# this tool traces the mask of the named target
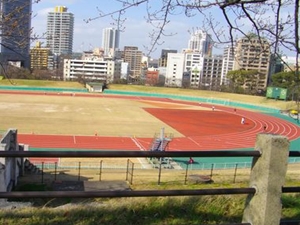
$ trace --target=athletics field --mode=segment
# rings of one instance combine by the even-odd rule
[[[240,108],[235,109],[231,107],[222,105],[213,105],[209,103],[183,101],[165,98],[101,94],[63,93],[48,93],[5,91],[0,94],[0,108],[2,116],[0,120],[2,130],[13,128],[18,129],[18,142],[28,144],[33,149],[41,149],[120,150],[149,150],[154,136],[158,136],[163,127],[166,134],[171,134],[172,139],[166,150],[178,151],[193,150],[197,151],[206,150],[250,149],[254,147],[257,133],[265,132],[286,136],[292,142],[300,138],[300,128],[297,123],[272,114],[256,111],[251,111]],[[245,124],[241,124],[241,118],[245,118]]]

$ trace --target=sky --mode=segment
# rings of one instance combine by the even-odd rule
[[[33,4],[32,8],[33,12],[32,25],[34,34],[41,36],[47,31],[47,16],[48,12],[54,11],[55,6],[66,6],[69,12],[74,13],[74,29],[73,52],[80,52],[94,49],[101,46],[102,38],[102,29],[110,27],[116,27],[115,22],[111,17],[99,18],[99,9],[106,13],[113,12],[122,7],[121,3],[116,0],[41,0]],[[159,45],[156,46],[156,50],[149,55],[153,58],[159,58],[162,49],[176,49],[179,53],[183,49],[188,47],[188,41],[190,37],[190,31],[197,29],[201,29],[204,20],[200,13],[188,19],[182,12],[177,11],[175,15],[172,15],[165,31],[167,35],[162,38]],[[151,46],[151,40],[149,34],[154,28],[144,19],[147,14],[146,9],[147,5],[142,5],[129,9],[121,18],[126,19],[121,28],[120,47],[122,50],[124,46],[137,46],[144,54],[148,54],[148,50]],[[221,23],[225,19],[220,16],[220,11],[210,11],[216,21]],[[152,10],[159,8],[159,4],[162,0],[153,0],[151,3]],[[214,47],[213,54],[222,54],[223,45],[218,48]],[[44,47],[46,43],[46,39],[41,39]],[[91,19],[91,21],[85,22]]]
[[[117,9],[122,6],[111,0],[58,0],[42,0],[38,3],[33,3],[33,16],[32,21],[33,33],[41,36],[41,35],[45,33],[47,28],[47,13],[53,11],[54,11],[55,6],[66,6],[69,12],[74,13],[74,28],[73,51],[76,52],[81,52],[86,50],[90,50],[97,47],[101,47],[102,37],[102,29],[109,27],[116,27],[112,23],[116,22],[111,17],[95,19],[87,23],[86,20],[100,16],[99,15],[97,7],[106,13]],[[148,24],[144,18],[146,13],[145,6],[140,6],[128,11],[122,18],[127,20],[123,24],[123,28],[120,39],[120,47],[122,50],[124,46],[136,46],[146,54],[147,48],[151,47],[149,35],[153,28]],[[178,18],[168,25],[168,33],[176,33],[176,35],[170,36],[164,38],[164,44],[157,46],[157,50],[150,55],[154,58],[158,58],[162,49],[174,49],[180,52],[183,48],[187,48],[190,35],[189,30],[194,28],[192,27],[197,25],[197,21],[194,21],[193,24],[187,24],[185,16],[177,16]],[[46,40],[40,39],[45,44],[46,44]]]

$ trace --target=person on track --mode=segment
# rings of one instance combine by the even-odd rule
[[[241,124],[245,124],[245,118],[243,116],[241,119]]]

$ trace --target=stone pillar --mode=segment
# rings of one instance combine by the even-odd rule
[[[250,187],[256,188],[256,194],[247,196],[242,223],[251,223],[251,225],[279,225],[280,223],[282,206],[281,204],[282,186],[284,185],[288,162],[289,148],[289,141],[286,137],[277,135],[263,133],[257,135],[257,140],[254,148],[262,153],[262,156],[253,158],[252,167],[250,178]]]
[[[5,165],[0,162],[0,192],[4,192],[8,191],[6,189],[5,172]],[[1,203],[7,201],[4,199],[0,199],[0,205]]]
[[[18,176],[24,176],[25,172],[25,167],[24,163],[25,159],[23,158],[18,158],[20,166],[19,167],[19,172]],[[24,144],[20,144],[22,145],[19,145],[19,151],[28,151],[29,149],[29,145]]]
[[[6,186],[5,171],[5,165],[0,162],[0,192],[6,192],[6,188],[7,190]]]

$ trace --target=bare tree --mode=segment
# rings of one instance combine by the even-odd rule
[[[214,34],[214,42],[217,44],[233,44],[237,36],[245,36],[250,32],[255,34],[260,38],[264,38],[268,40],[272,48],[272,52],[276,54],[281,54],[284,49],[294,53],[297,59],[299,54],[299,23],[298,19],[299,9],[299,1],[287,0],[213,0],[209,1],[199,0],[163,0],[159,1],[155,0],[113,0],[121,5],[118,10],[108,12],[104,12],[98,9],[99,16],[89,19],[88,21],[114,15],[121,15],[126,16],[126,11],[132,8],[139,7],[139,9],[144,7],[146,21],[154,27],[153,32],[149,34],[151,38],[151,42],[148,49],[149,53],[153,52],[157,46],[163,43],[163,37],[176,34],[165,33],[167,27],[171,22],[171,17],[177,14],[185,14],[187,18],[191,18],[201,14],[203,18],[202,24],[202,28]],[[220,18],[217,20],[215,16],[217,14],[223,17],[224,24]]]
[[[153,32],[149,34],[151,40],[148,49],[148,55],[155,51],[157,46],[163,44],[163,37],[176,34],[166,32],[168,26],[172,21],[172,16],[180,14],[184,14],[188,18],[192,18],[201,15],[203,20],[198,23],[202,23],[201,29],[213,34],[213,38],[215,45],[222,44],[231,44],[233,47],[237,37],[245,37],[249,33],[256,35],[263,45],[264,40],[268,40],[272,54],[281,58],[287,52],[295,56],[295,73],[294,80],[297,87],[300,87],[299,72],[299,55],[300,51],[299,32],[299,0],[205,0],[113,0],[121,5],[117,10],[108,12],[99,11],[99,16],[94,18],[90,18],[89,21],[100,18],[116,15],[126,16],[126,11],[132,8],[138,7],[139,9],[144,8],[146,21],[153,26]],[[284,64],[288,67],[288,63],[282,60]],[[300,107],[298,101],[298,111]]]
[[[0,26],[1,34],[0,32],[1,40],[0,44],[1,46],[1,51],[0,68],[1,74],[5,76],[9,81],[11,77],[8,76],[7,70],[13,65],[21,67],[29,68],[30,60],[29,56],[30,46],[31,42],[36,39],[36,35],[32,34],[31,23],[31,19],[35,16],[32,13],[32,5],[37,3],[41,0],[28,0],[24,1],[16,0],[0,0]],[[12,85],[14,83],[11,81]]]

